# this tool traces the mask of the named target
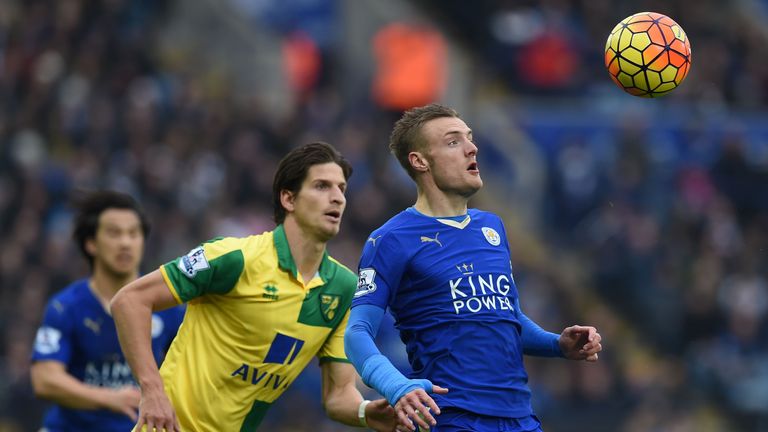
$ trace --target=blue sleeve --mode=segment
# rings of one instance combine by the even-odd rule
[[[564,357],[558,342],[559,335],[544,330],[524,314],[520,308],[519,298],[515,303],[518,314],[518,320],[520,321],[522,329],[522,336],[523,353],[527,355],[546,357]]]
[[[402,277],[407,256],[397,237],[391,232],[380,233],[375,231],[364,245],[358,268],[358,285],[354,297],[352,305],[373,305],[385,310],[389,304],[394,298]]]
[[[380,393],[394,406],[401,397],[414,389],[421,388],[430,393],[432,392],[432,383],[425,379],[408,379],[379,351],[375,344],[374,339],[384,316],[385,310],[377,306],[369,305],[360,305],[352,308],[345,336],[345,350],[348,358],[352,363],[362,378],[363,382]]]
[[[543,329],[537,324],[525,315],[522,311],[518,297],[515,301],[515,308],[517,312],[517,318],[521,325],[521,334],[523,349],[523,353],[527,355],[545,357],[564,357],[562,351],[559,346],[559,335],[554,333],[548,332]],[[507,238],[506,230],[503,223],[499,217],[500,227],[503,233],[502,239],[508,251],[510,251],[510,272],[513,273],[511,259],[511,250]]]
[[[69,313],[71,309],[57,298],[53,298],[47,305],[43,321],[36,334],[32,358],[33,361],[47,360],[55,360],[68,365],[71,357],[72,343],[72,332],[73,320]]]

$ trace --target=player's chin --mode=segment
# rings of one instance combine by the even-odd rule
[[[473,182],[476,187],[476,191],[483,187],[483,181],[479,173],[473,178],[474,182]]]
[[[477,187],[478,189],[483,186],[483,181],[480,172],[476,170],[472,171],[467,171],[467,173],[466,180],[468,184]]]
[[[339,233],[340,229],[340,221],[337,223],[327,223],[322,226],[320,230],[320,236],[323,241],[327,241],[333,238]]]
[[[464,186],[461,191],[461,195],[469,198],[481,189],[483,185],[482,179],[478,176],[473,179]]]
[[[132,262],[130,263],[122,263],[116,264],[111,266],[111,271],[115,276],[120,277],[128,277],[134,274],[138,266],[138,262]]]

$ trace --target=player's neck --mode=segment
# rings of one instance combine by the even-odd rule
[[[421,213],[433,217],[441,217],[460,216],[467,213],[467,198],[462,196],[445,194],[420,190],[414,208]]]
[[[284,226],[285,233],[292,257],[297,268],[303,279],[304,284],[308,282],[314,277],[318,270],[322,260],[327,243],[316,240],[310,233],[306,233],[291,219],[286,219]]]
[[[115,274],[106,269],[98,263],[95,263],[93,272],[89,280],[90,289],[104,305],[106,310],[108,310],[108,304],[120,288],[121,288],[138,277],[138,271],[124,276]]]

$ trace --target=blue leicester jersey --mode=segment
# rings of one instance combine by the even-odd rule
[[[494,214],[470,208],[466,216],[458,218],[433,218],[407,208],[371,234],[365,245],[359,265],[359,282],[353,305],[374,305],[391,311],[403,342],[413,371],[412,378],[427,378],[434,384],[450,389],[448,394],[432,396],[440,407],[454,407],[484,415],[503,417],[524,417],[532,414],[521,342],[521,327],[515,307],[518,294],[512,274],[509,248],[503,222]]]
[[[136,385],[130,369],[120,347],[114,321],[91,290],[87,279],[83,279],[72,284],[53,297],[48,303],[42,324],[37,332],[32,357],[33,361],[57,361],[66,365],[67,372],[80,381],[93,386],[116,388],[128,385]],[[107,410],[76,410],[54,405],[47,414],[44,421],[44,428],[51,432],[80,431],[131,431],[134,425],[128,416]],[[176,307],[153,314],[151,331],[154,356],[159,365],[173,339],[183,318],[184,307]]]

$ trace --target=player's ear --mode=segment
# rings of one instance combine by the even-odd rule
[[[429,169],[429,164],[426,157],[420,152],[413,151],[415,152],[409,152],[408,156],[409,162],[411,166],[415,171],[420,172],[425,172]]]
[[[94,237],[90,237],[86,239],[84,244],[86,252],[90,255],[95,257],[97,250]]]
[[[284,189],[280,191],[280,202],[284,209],[288,212],[292,212],[294,209],[295,196],[290,190]]]

